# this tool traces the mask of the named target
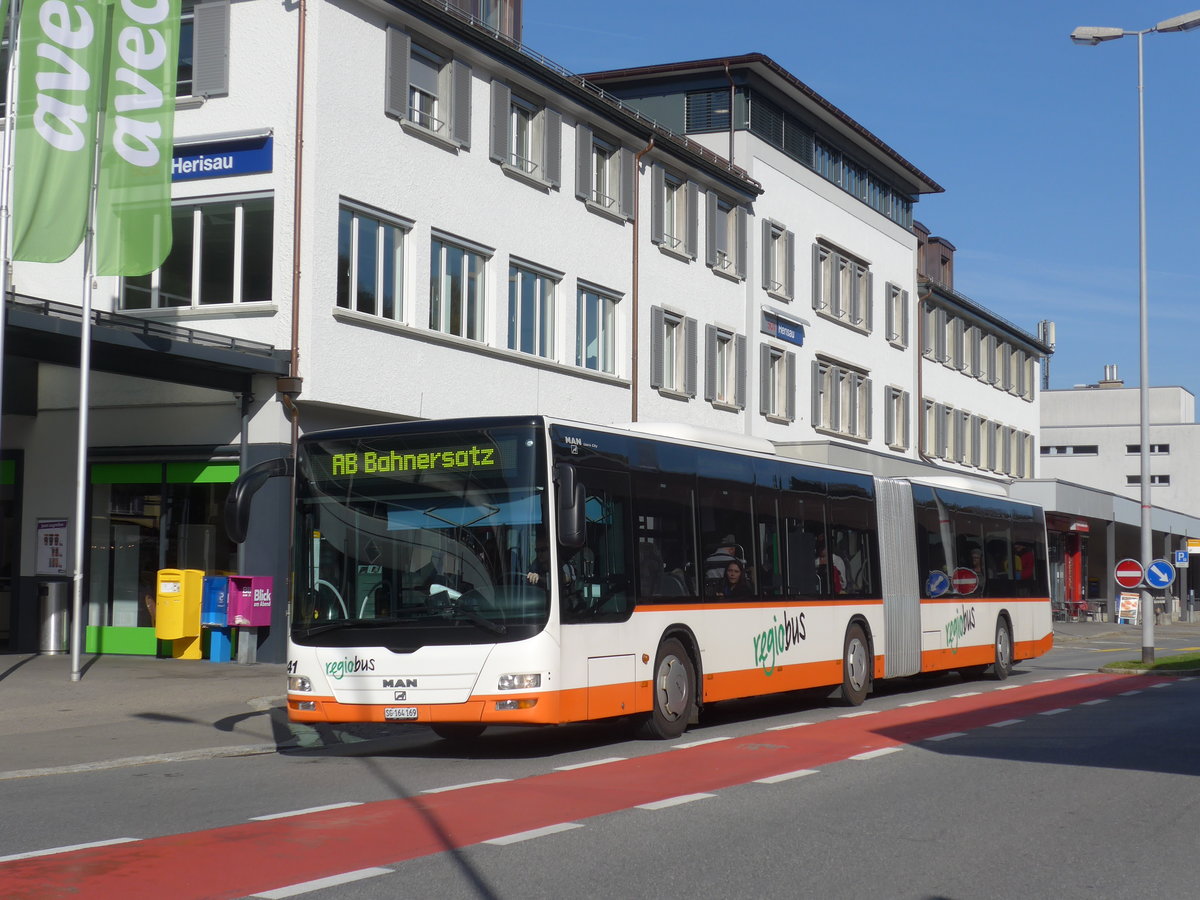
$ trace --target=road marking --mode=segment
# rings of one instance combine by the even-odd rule
[[[818,770],[810,769],[801,769],[793,771],[770,776],[756,780],[755,783],[764,784],[773,784],[817,773]]]
[[[694,793],[692,794],[682,795],[658,801],[638,805],[637,808],[645,810],[658,810],[688,803],[703,799],[712,798],[716,794],[708,793]]]
[[[877,709],[870,709],[868,710],[860,710],[839,715],[837,718],[844,719],[855,718],[875,714],[881,711]]]
[[[1160,688],[1165,687],[1170,685],[1170,682],[1161,682],[1149,686],[1152,688]]]
[[[951,732],[926,738],[925,741],[934,742],[938,742],[948,740],[959,737],[965,736],[966,732]]]
[[[814,724],[811,722],[803,721],[801,722],[797,722],[774,726],[764,729],[767,731],[779,731],[791,729]]]
[[[1179,681],[1184,682],[1195,680],[1197,676],[1185,676],[1179,678]]]
[[[1099,698],[1086,701],[1083,701],[1081,705],[1090,706],[1098,705],[1103,703],[1108,702],[1108,698]]]
[[[388,874],[394,874],[394,870],[385,868],[372,867],[349,872],[288,886],[251,895],[256,898],[264,898],[264,900],[279,900],[322,889],[342,885],[372,877]]]
[[[920,700],[906,703],[901,705],[902,708],[907,708],[919,706],[929,704],[935,702],[934,700],[930,699]]]
[[[1119,696],[1127,697],[1137,695],[1143,692],[1139,689],[1140,690],[1132,690],[1120,693]]]
[[[106,840],[59,847],[21,853],[0,857],[0,863],[18,860],[65,853],[81,850],[108,846],[139,841],[139,838],[117,838]]]
[[[1010,719],[994,723],[990,723],[988,727],[997,728],[1005,727],[1021,723],[1023,719]]]
[[[731,739],[732,736],[724,736],[722,737],[714,737],[686,743],[672,745],[672,749],[686,749],[719,742]]]
[[[569,771],[616,762],[624,761],[627,758],[619,757],[612,757],[585,762],[562,766],[555,767],[555,771]]]
[[[252,817],[250,821],[266,821],[310,814],[323,811],[358,806],[363,803],[357,802],[346,802],[326,805],[291,811]]]
[[[1040,712],[1039,715],[1046,716],[1052,716],[1057,715],[1068,712],[1070,710],[1067,708],[1057,708],[1053,709]]]
[[[76,774],[152,764],[271,754],[279,752],[280,747],[272,743],[227,747],[209,748],[121,758],[60,766],[0,772],[0,780],[6,780],[53,775]]]
[[[978,696],[981,692],[975,691],[960,693],[951,696],[954,698],[962,698],[974,696]]]
[[[496,845],[506,845],[525,841],[549,835],[583,827],[580,823],[566,822],[529,830],[483,841],[485,843]]]
[[[850,756],[848,759],[862,761],[873,759],[897,752],[904,748],[895,746],[882,748]]]
[[[1019,684],[1010,684],[1008,685],[998,686],[993,690],[1000,691],[1004,691],[1018,689],[1025,685]]]
[[[460,790],[493,784],[509,782],[512,779],[502,778],[497,778],[462,784],[441,787],[423,790],[421,793],[426,794],[432,794]]]

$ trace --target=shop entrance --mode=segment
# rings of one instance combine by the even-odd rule
[[[19,484],[17,477],[17,460],[4,458],[0,463],[0,650],[12,649],[14,623],[12,618],[14,583],[14,576],[18,569],[20,541]]]

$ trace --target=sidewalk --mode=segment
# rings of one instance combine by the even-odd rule
[[[263,754],[340,739],[330,730],[288,725],[284,708],[286,676],[284,664],[259,663],[251,665],[127,656],[83,656],[80,681],[71,682],[71,655],[0,654],[0,781],[61,770],[85,771],[147,761]],[[1113,635],[1137,642],[1142,626],[1100,622],[1055,622],[1055,645]],[[1182,637],[1200,644],[1200,622],[1156,625],[1156,637]],[[377,729],[347,726],[345,738],[362,740]]]

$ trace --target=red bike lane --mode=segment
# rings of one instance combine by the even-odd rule
[[[169,895],[173,900],[235,898],[371,867],[379,867],[552,825],[585,819],[687,794],[710,792],[797,770],[818,768],[865,752],[913,743],[953,732],[963,732],[1057,708],[1070,707],[1169,679],[1095,674],[883,710],[825,721],[801,728],[770,731],[588,767],[442,792],[368,803],[362,805],[0,863],[0,883],[7,898],[100,898]]]

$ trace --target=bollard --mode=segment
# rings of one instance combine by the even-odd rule
[[[42,582],[39,586],[39,601],[41,628],[40,632],[39,653],[46,655],[57,655],[67,652],[68,630],[70,615],[68,604],[68,582]]]

